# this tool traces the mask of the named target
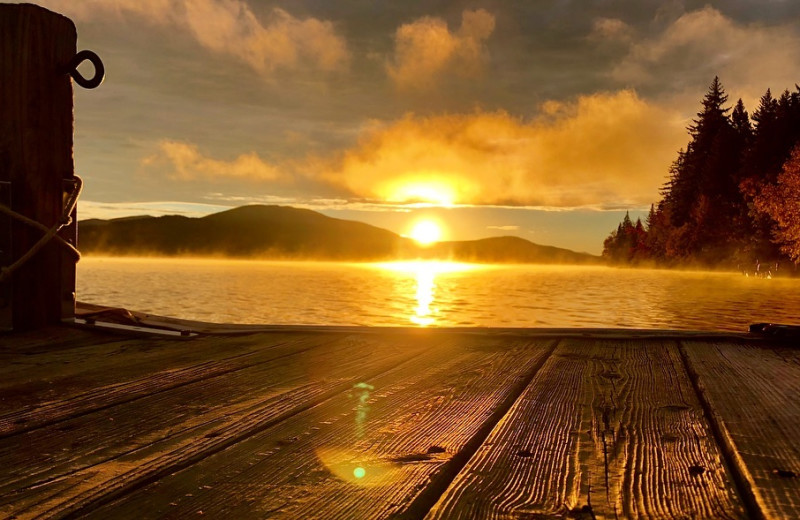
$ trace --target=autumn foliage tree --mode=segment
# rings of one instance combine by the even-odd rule
[[[800,144],[793,149],[789,159],[784,165],[782,171],[778,176],[775,184],[766,185],[754,199],[754,205],[757,210],[767,215],[777,224],[772,233],[774,241],[780,246],[780,250],[787,255],[796,263],[800,263]]]

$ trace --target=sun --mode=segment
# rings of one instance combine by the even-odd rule
[[[415,223],[409,234],[410,237],[421,245],[429,245],[440,240],[442,236],[442,230],[438,223],[431,220],[422,220]]]

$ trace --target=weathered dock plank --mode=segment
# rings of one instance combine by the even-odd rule
[[[547,517],[610,518],[742,518],[745,514],[674,343],[658,341],[626,341],[564,340],[527,389],[433,509],[427,518],[543,518]]]
[[[119,334],[112,334],[91,330],[59,326],[51,326],[32,331],[14,332],[0,332],[0,359],[14,358],[21,354],[28,355],[45,352],[51,352],[62,349],[121,340]],[[7,365],[1,364],[0,370],[5,370]]]
[[[727,454],[758,514],[768,518],[800,518],[800,376],[800,350],[791,347],[769,346],[735,343],[685,341],[683,351],[702,398],[708,404],[708,411]]]
[[[153,377],[89,391],[76,397],[51,402],[27,409],[0,422],[0,426],[13,426],[12,417],[32,418],[3,436],[15,438],[0,441],[0,465],[9,468],[22,468],[28,452],[39,454],[25,464],[22,473],[26,479],[36,479],[38,467],[51,478],[59,477],[58,466],[67,465],[65,471],[75,472],[77,461],[89,458],[84,464],[93,465],[120,452],[128,452],[134,447],[148,444],[167,432],[188,430],[194,420],[208,427],[218,422],[217,415],[229,416],[237,410],[249,408],[265,397],[309,385],[309,372],[324,372],[330,379],[353,368],[353,362],[341,363],[337,356],[359,354],[364,347],[371,351],[355,358],[361,362],[389,357],[393,359],[405,357],[407,353],[394,351],[382,345],[377,348],[373,345],[346,337],[311,338],[303,337],[291,342],[273,342],[282,338],[269,335],[250,338],[251,343],[264,348],[238,357],[235,364],[210,362],[187,374],[182,370],[156,373]],[[0,475],[0,496],[4,495],[12,474]],[[54,415],[58,417],[42,425],[38,415],[43,410],[48,419]],[[65,443],[74,448],[63,454],[60,449]],[[305,355],[301,362],[293,362],[290,358]],[[218,344],[224,345],[224,341],[214,340]],[[37,485],[35,480],[28,485]]]
[[[0,375],[0,518],[122,518],[202,516],[228,518],[520,518],[789,518],[799,516],[797,478],[800,372],[799,351],[741,338],[615,331],[437,330],[296,327],[276,327],[273,331],[238,335],[205,335],[186,341],[68,329],[0,337]]]
[[[442,335],[447,341],[388,373],[364,380],[326,402],[293,417],[179,473],[164,477],[159,481],[90,513],[89,518],[194,517],[202,513],[208,517],[253,518],[385,518],[402,513],[420,492],[440,477],[448,479],[448,464],[492,418],[493,411],[515,388],[514,382],[526,381],[552,350],[553,340],[540,341],[458,334]]]
[[[117,395],[132,391],[134,387],[124,388],[137,380],[143,380],[176,371],[189,375],[193,370],[211,363],[233,362],[236,358],[261,349],[246,337],[233,336],[219,342],[207,337],[192,342],[159,337],[109,335],[105,332],[87,337],[79,343],[63,348],[49,348],[46,343],[29,350],[9,349],[4,358],[5,363],[0,369],[0,392],[4,396],[0,403],[0,416],[5,416],[53,402],[63,402],[101,388],[105,388]],[[275,346],[294,339],[297,335],[287,334],[273,339]]]
[[[236,358],[247,365],[192,380],[180,385],[165,386],[157,377],[148,394],[145,384],[137,385],[137,397],[111,406],[100,406],[94,411],[0,440],[0,464],[10,469],[0,480],[0,510],[20,518],[68,515],[96,501],[144,484],[223,449],[273,423],[302,411],[351,386],[358,379],[391,369],[431,346],[431,342],[389,335],[306,335],[288,343],[282,334],[262,334],[243,338],[205,338],[224,351],[226,342],[249,342],[255,353]],[[102,392],[89,392],[97,400],[103,403]]]
[[[131,375],[114,367],[108,367],[97,353],[84,354],[84,359],[95,359],[85,364],[93,366],[93,371],[101,368],[114,371],[120,382],[109,385],[85,388],[83,392],[63,396],[57,383],[58,393],[49,400],[41,400],[0,415],[0,439],[111,406],[198,382],[211,381],[218,377],[235,373],[251,367],[267,364],[284,356],[298,355],[306,350],[320,347],[336,337],[323,340],[315,336],[285,336],[276,334],[245,339],[211,340],[199,340],[192,345],[201,351],[204,344],[211,345],[214,351],[186,366],[162,369],[136,379],[124,380]],[[29,385],[22,385],[24,389],[13,387],[3,389],[5,396],[19,396],[29,389]],[[176,346],[174,341],[162,340],[155,342],[155,348],[170,349]],[[6,407],[11,406],[14,400],[9,398]],[[84,378],[83,384],[92,383]],[[138,370],[132,373],[138,375]]]

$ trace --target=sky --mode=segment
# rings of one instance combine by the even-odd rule
[[[792,0],[661,1],[645,0],[414,1],[340,0],[42,0],[36,3],[72,18],[78,28],[78,48],[94,50],[105,62],[106,81],[94,91],[75,87],[75,166],[86,185],[79,206],[79,218],[108,218],[137,214],[198,216],[249,203],[291,205],[320,211],[329,216],[364,221],[404,235],[419,218],[437,219],[449,239],[462,240],[514,234],[537,243],[600,254],[603,240],[627,212],[643,218],[666,180],[670,164],[688,141],[687,130],[713,77],[719,76],[732,102],[741,97],[751,114],[767,87],[778,93],[800,81],[800,2]],[[90,77],[90,64],[79,69]]]

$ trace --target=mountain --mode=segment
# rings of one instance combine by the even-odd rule
[[[82,252],[117,255],[166,255],[217,256],[255,258],[360,261],[394,260],[419,258],[490,263],[597,263],[599,257],[548,246],[538,245],[517,237],[502,237],[460,242],[443,242],[427,247],[421,247],[411,240],[386,230],[363,223],[332,218],[310,210],[278,206],[250,205],[199,218],[179,216],[148,217],[131,217],[109,220],[90,219],[79,222],[79,245]]]

